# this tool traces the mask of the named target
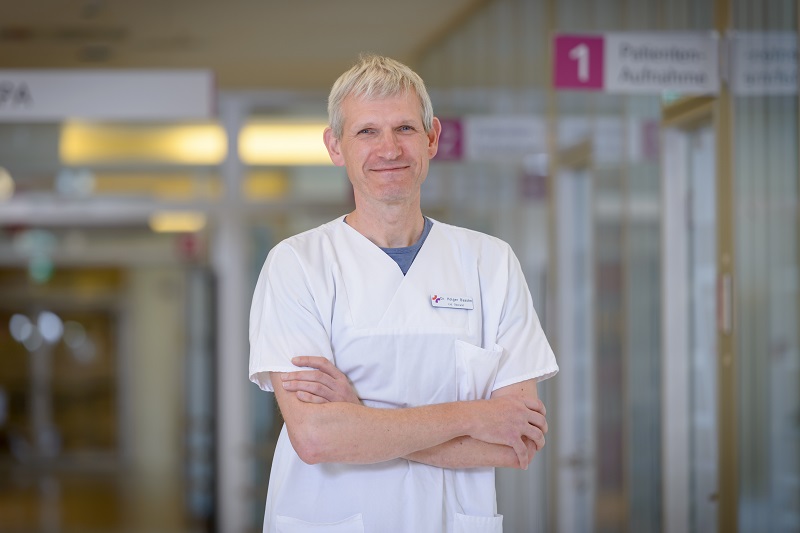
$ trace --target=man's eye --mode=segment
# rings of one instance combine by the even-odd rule
[[[415,129],[411,126],[407,125],[404,125],[399,128],[400,131],[412,131]]]
[[[371,129],[363,129],[359,131],[358,134],[365,134],[372,133],[373,130]]]

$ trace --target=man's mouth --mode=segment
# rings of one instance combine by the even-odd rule
[[[408,165],[402,165],[398,166],[384,167],[379,167],[370,169],[374,172],[381,172],[400,171],[409,168]]]

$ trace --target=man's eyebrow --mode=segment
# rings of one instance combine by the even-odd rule
[[[398,127],[404,125],[422,125],[423,122],[421,118],[406,117],[397,121],[392,127]],[[377,123],[372,121],[365,121],[367,122],[353,124],[353,128],[356,132],[362,129],[369,129],[378,127]]]

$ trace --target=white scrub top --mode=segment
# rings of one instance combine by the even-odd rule
[[[351,381],[365,406],[392,409],[463,400],[488,399],[493,390],[529,379],[546,379],[559,370],[539,322],[517,259],[506,243],[488,235],[436,222],[405,277],[385,252],[340,219],[282,241],[269,253],[256,286],[250,316],[250,379],[264,390],[272,391],[269,372],[295,371],[290,358],[301,355],[321,355],[331,360]],[[274,456],[265,511],[264,532],[349,532],[470,533],[502,531],[502,516],[497,515],[493,468],[445,469],[401,459],[366,465],[332,464],[307,465],[294,451],[284,425]],[[471,302],[472,309],[433,306],[434,296],[446,303],[448,297]]]

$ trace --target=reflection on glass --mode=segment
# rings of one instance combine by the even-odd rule
[[[45,341],[50,344],[56,344],[61,338],[64,330],[62,321],[55,313],[48,311],[44,311],[39,314],[37,321],[38,330]]]
[[[95,178],[93,173],[86,169],[61,168],[57,174],[55,180],[55,187],[57,192],[64,197],[79,198],[91,196],[93,194],[95,185]]]
[[[56,276],[53,283],[35,288],[25,270],[0,269],[0,317],[0,487],[0,530],[31,531],[114,530],[120,511],[117,474],[118,462],[117,373],[113,313],[108,309],[81,310],[74,304],[65,309],[62,301],[58,310],[41,309],[44,303],[60,300],[51,297],[54,289],[70,292],[68,279]],[[74,355],[75,330],[82,330],[83,344],[90,340],[98,348],[91,364],[79,363]],[[82,280],[86,289],[102,277],[89,275]],[[80,501],[93,502],[88,506],[75,504]]]
[[[597,492],[595,523],[598,531],[616,531],[624,529],[626,521],[625,478],[625,430],[626,418],[623,346],[624,331],[623,300],[623,241],[622,206],[619,174],[611,172],[596,176],[595,213],[594,223],[595,241],[594,270],[596,337],[595,389],[602,400],[597,402],[595,426],[597,457],[597,470],[596,474]]]
[[[557,180],[559,208],[557,212],[559,273],[558,280],[559,308],[557,345],[562,356],[559,360],[560,370],[557,406],[558,417],[553,426],[559,428],[558,453],[565,465],[559,469],[559,526],[562,531],[591,531],[595,512],[595,468],[597,455],[593,428],[595,424],[595,379],[592,300],[593,284],[592,276],[591,175],[588,170],[562,171]]]
[[[8,399],[6,391],[3,387],[0,387],[0,429],[4,426],[7,420],[8,414]]]
[[[33,325],[26,315],[14,313],[9,321],[9,328],[11,335],[16,341],[21,343],[25,341],[28,337],[32,335],[34,327]]]
[[[690,361],[689,376],[690,412],[690,517],[691,531],[700,533],[717,530],[718,452],[717,406],[716,287],[716,200],[713,132],[710,125],[690,133],[689,145],[689,255],[689,341]]]
[[[735,100],[735,230],[736,271],[734,324],[737,347],[737,404],[739,472],[739,524],[741,532],[779,531],[800,531],[800,336],[798,301],[798,161],[798,99],[796,94],[788,97],[742,97]],[[796,22],[796,14],[787,18]]]

